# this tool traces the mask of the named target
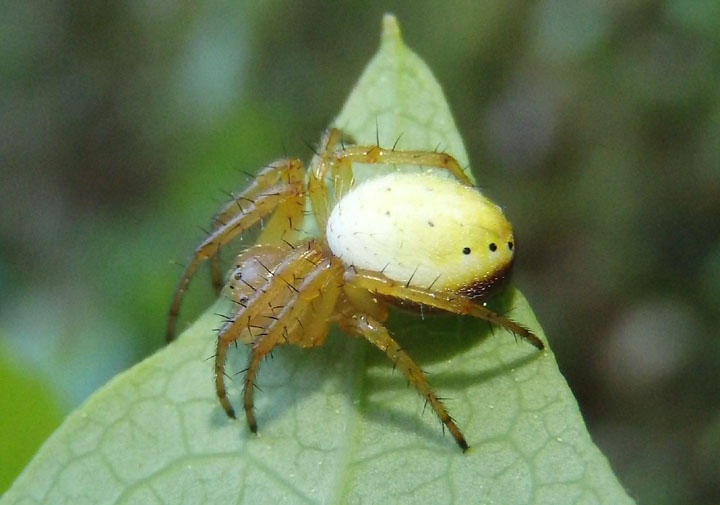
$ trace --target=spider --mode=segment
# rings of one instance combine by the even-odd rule
[[[306,174],[299,159],[281,159],[264,168],[245,191],[233,198],[213,219],[211,233],[197,246],[174,291],[166,331],[168,341],[172,340],[181,301],[188,284],[201,263],[210,259],[213,284],[218,292],[222,286],[217,254],[222,246],[268,216],[261,242],[236,256],[226,284],[235,308],[219,329],[214,366],[216,393],[228,417],[236,418],[226,392],[224,368],[229,344],[240,342],[251,348],[243,381],[243,402],[249,430],[258,431],[253,405],[253,387],[261,360],[278,345],[289,344],[307,348],[322,346],[334,321],[346,335],[364,338],[385,353],[431,407],[463,451],[469,448],[464,436],[429,385],[421,369],[385,329],[389,304],[472,316],[504,328],[543,351],[543,342],[527,329],[487,309],[482,301],[507,278],[514,254],[513,230],[499,208],[475,189],[455,159],[447,153],[385,149],[377,145],[343,145],[339,129],[327,129]],[[355,185],[352,167],[354,163],[431,167],[448,171],[452,178],[434,173],[389,173]],[[306,197],[323,236],[301,240],[292,233],[304,214]],[[333,183],[329,191],[326,178]]]

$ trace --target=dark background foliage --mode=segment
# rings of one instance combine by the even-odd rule
[[[432,68],[444,88],[469,151],[477,181],[491,198],[502,203],[517,231],[519,248],[514,281],[530,300],[582,409],[591,432],[629,492],[642,503],[720,503],[720,413],[718,406],[720,263],[720,4],[714,0],[575,0],[431,2],[155,2],[8,2],[0,19],[0,369],[5,379],[0,403],[8,413],[0,423],[5,440],[24,440],[16,451],[0,451],[3,490],[60,417],[112,376],[160,347],[168,300],[179,270],[170,260],[184,261],[217,206],[248,181],[241,171],[252,171],[287,152],[310,158],[305,142],[314,142],[337,112],[379,42],[380,17],[387,9],[397,13],[406,41]],[[208,283],[196,282],[184,321],[209,301]]]

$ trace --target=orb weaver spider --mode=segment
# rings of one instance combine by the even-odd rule
[[[245,191],[236,196],[214,218],[210,234],[195,250],[174,291],[166,331],[168,341],[172,340],[182,296],[200,263],[210,259],[213,283],[219,293],[221,285],[217,255],[221,247],[266,217],[270,218],[263,231],[267,243],[252,246],[235,258],[227,285],[235,310],[219,329],[214,368],[217,397],[229,417],[236,418],[224,385],[224,368],[229,345],[238,341],[251,347],[243,385],[243,404],[250,431],[258,430],[253,407],[253,387],[261,360],[276,346],[286,344],[308,347],[323,346],[333,320],[347,335],[365,338],[386,355],[429,404],[463,451],[469,448],[465,438],[413,359],[402,349],[385,328],[389,304],[432,309],[479,318],[506,329],[542,350],[543,342],[525,328],[489,310],[481,302],[507,277],[514,255],[513,230],[499,208],[477,191],[453,157],[446,153],[384,149],[376,145],[341,145],[340,130],[328,129],[309,167],[307,186],[303,166],[298,159],[281,159],[264,168]],[[450,172],[453,179],[427,173],[392,173],[355,185],[352,167],[354,163],[432,167]],[[317,238],[288,240],[304,213],[306,197],[323,236]],[[326,184],[326,177],[332,181],[332,196]]]

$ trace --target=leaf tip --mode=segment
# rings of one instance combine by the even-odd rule
[[[382,45],[401,42],[401,35],[399,25],[394,14],[390,13],[386,13],[383,17],[382,26],[382,32],[381,39]]]

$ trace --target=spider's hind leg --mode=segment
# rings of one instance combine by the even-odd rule
[[[494,312],[465,296],[446,292],[435,292],[431,290],[413,286],[403,285],[386,277],[380,273],[363,270],[358,270],[350,279],[348,283],[352,288],[365,289],[374,293],[461,315],[467,315],[488,321],[493,325],[504,328],[516,336],[521,338],[539,350],[544,350],[545,346],[541,339],[528,329]]]
[[[355,163],[366,164],[405,165],[431,167],[447,171],[456,179],[464,185],[472,186],[472,182],[454,157],[447,153],[428,151],[405,151],[385,148],[375,145],[364,146],[360,145],[353,145],[334,152],[331,159],[331,163],[342,165],[350,165]]]
[[[387,329],[377,321],[365,314],[355,314],[341,322],[342,327],[352,334],[363,337],[388,356],[393,363],[403,374],[410,384],[414,386],[435,412],[441,421],[448,429],[463,452],[468,449],[468,445],[464,437],[445,407],[430,387],[421,369],[390,335]]]

